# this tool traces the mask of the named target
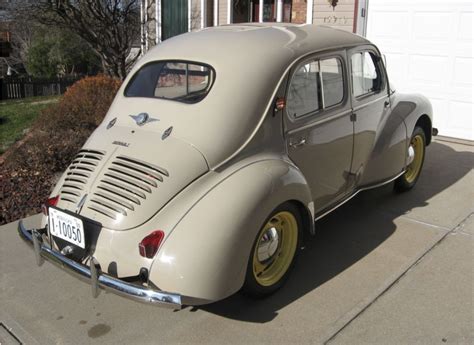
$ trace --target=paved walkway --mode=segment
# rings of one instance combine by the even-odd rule
[[[423,173],[416,188],[408,193],[396,195],[389,186],[362,193],[332,214],[317,223],[318,235],[308,242],[289,281],[282,290],[266,300],[252,301],[239,295],[203,308],[189,308],[176,312],[135,303],[112,294],[102,293],[98,299],[91,299],[89,286],[62,272],[47,262],[41,268],[35,267],[33,253],[17,236],[14,222],[0,228],[0,344],[17,343],[15,337],[25,343],[55,344],[118,343],[147,344],[174,343],[239,344],[247,343],[316,344],[324,343],[337,344],[413,344],[474,343],[473,287],[474,237],[474,147],[435,141],[429,148]],[[38,221],[38,217],[28,218],[31,225]]]

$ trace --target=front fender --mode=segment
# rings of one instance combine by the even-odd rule
[[[300,171],[286,161],[277,159],[270,159],[253,163],[240,169],[213,187],[191,208],[175,227],[160,249],[150,269],[149,281],[161,289],[167,291],[172,291],[205,303],[222,299],[238,291],[243,285],[249,255],[257,233],[272,210],[285,201],[296,200],[307,206],[311,204],[311,195],[305,180]]]
[[[423,116],[427,116],[430,121],[430,126],[432,128],[433,120],[433,111],[432,106],[428,98],[422,95],[418,94],[400,94],[396,93],[393,102],[396,110],[401,109],[396,113],[404,120],[407,130],[407,139],[409,143],[409,141],[416,125],[419,119]],[[427,134],[427,139],[431,138],[431,128]]]

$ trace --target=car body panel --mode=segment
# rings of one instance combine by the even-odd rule
[[[145,222],[161,209],[172,197],[194,180],[209,170],[207,164],[201,153],[192,146],[173,136],[169,136],[163,140],[161,135],[157,135],[155,127],[160,127],[164,131],[167,125],[151,123],[148,128],[115,125],[107,130],[102,124],[91,137],[62,177],[62,186],[57,192],[61,196],[58,207],[76,211],[78,202],[84,197],[83,205],[77,213],[100,223],[107,228],[115,230],[124,230],[131,229]],[[87,157],[102,157],[96,166],[96,160]],[[104,155],[94,155],[100,151]]]

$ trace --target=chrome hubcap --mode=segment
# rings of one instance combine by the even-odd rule
[[[408,149],[408,158],[407,165],[410,165],[413,161],[415,157],[415,151],[413,145],[410,145]]]
[[[257,257],[258,261],[262,263],[267,261],[273,257],[277,251],[279,243],[279,237],[277,229],[275,227],[271,227],[265,232],[261,238],[260,242],[258,244],[257,253]]]

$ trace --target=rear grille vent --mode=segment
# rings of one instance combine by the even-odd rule
[[[156,189],[169,175],[168,171],[158,166],[125,156],[118,156],[111,164],[105,173],[88,204],[88,208],[100,213],[115,220],[119,217],[126,216],[130,213],[135,211]]]
[[[60,199],[68,202],[77,203],[87,181],[103,157],[106,152],[100,151],[83,149],[77,154],[67,170],[65,180],[60,190]]]

